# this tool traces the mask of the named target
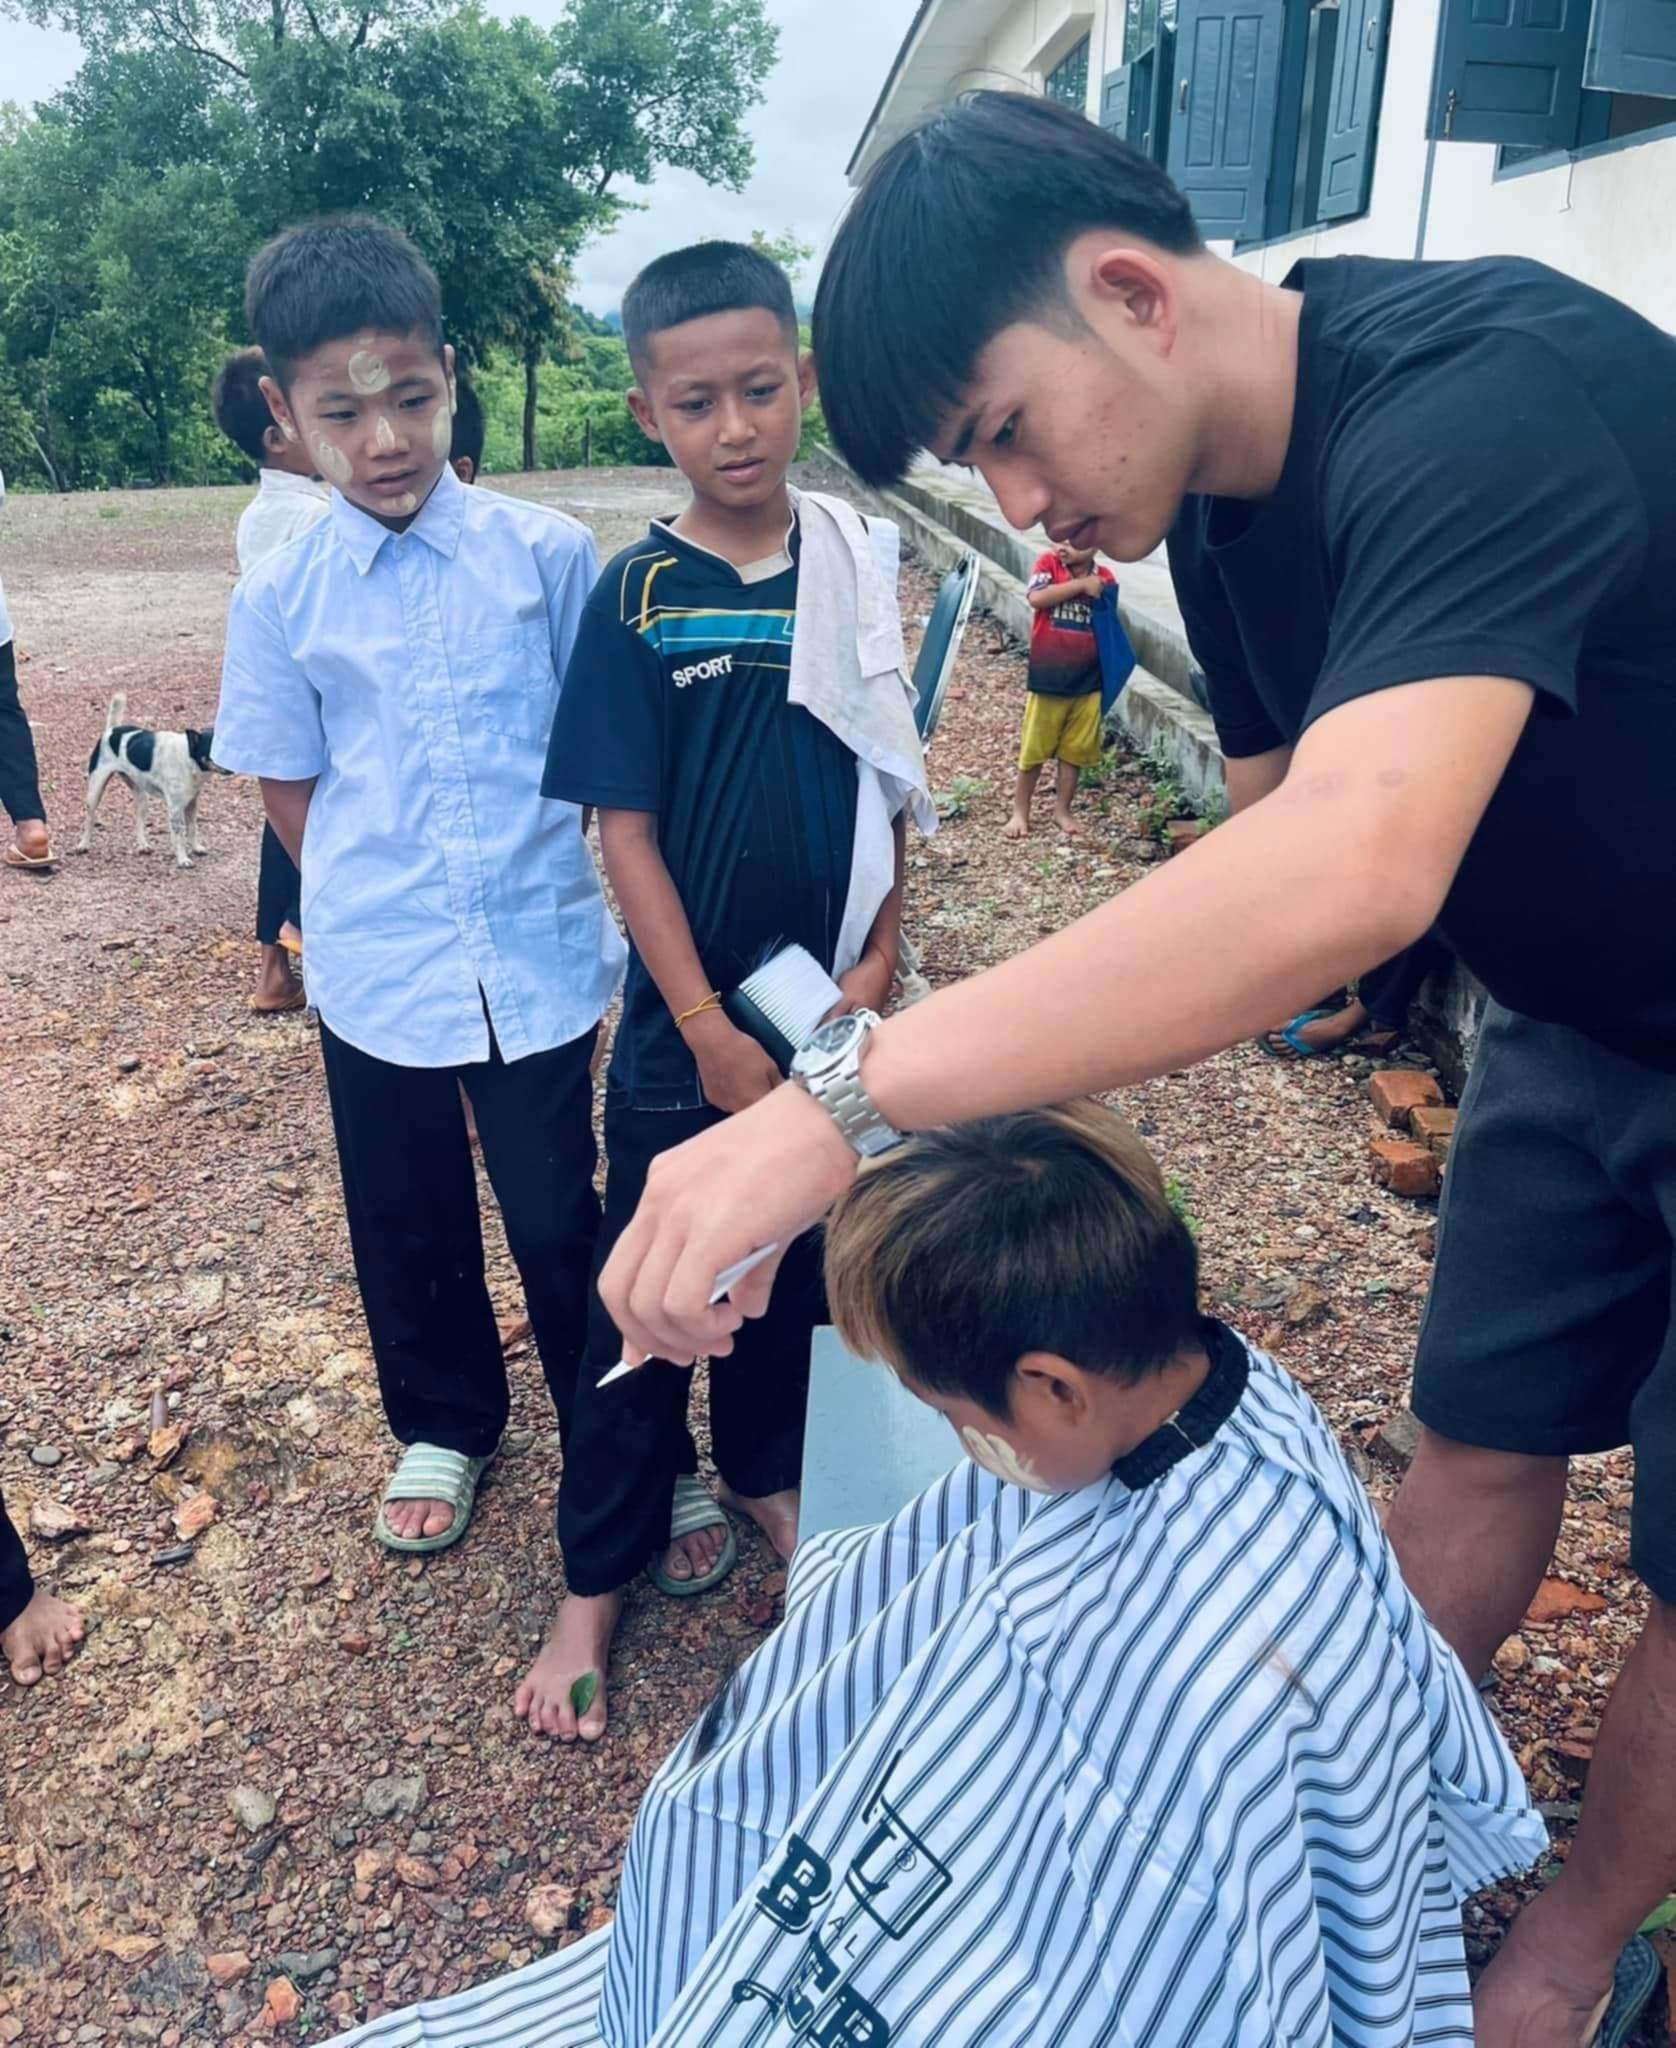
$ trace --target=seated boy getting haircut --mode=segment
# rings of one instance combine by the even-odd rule
[[[506,1371],[485,1275],[476,1181],[458,1090],[470,1097],[545,1371],[564,1400],[581,1355],[598,1216],[589,1064],[598,1021],[620,978],[623,953],[573,807],[545,800],[539,788],[545,737],[596,557],[587,530],[546,508],[463,486],[450,466],[454,353],[442,341],[437,279],[405,237],[374,221],[338,218],[288,230],[256,255],[247,280],[246,317],[272,368],[264,387],[277,419],[335,485],[328,517],[250,572],[233,596],[214,752],[222,766],[261,777],[269,820],[302,869],[309,964],[355,1261],[386,1413],[404,1452],[373,1523],[377,1539],[395,1550],[437,1550],[460,1538],[509,1411]]]
[[[871,530],[846,503],[787,488],[812,383],[785,274],[754,250],[717,241],[662,256],[636,278],[623,300],[624,334],[639,383],[628,399],[644,431],[668,448],[691,488],[690,503],[609,564],[586,607],[554,726],[544,787],[549,795],[598,808],[603,856],[633,947],[607,1089],[605,1249],[631,1218],[655,1157],[765,1096],[782,1078],[767,1051],[728,1020],[720,999],[787,941],[802,945],[833,974],[850,1006],[880,1008],[889,995],[897,961],[904,806],[933,823],[891,583],[878,559],[895,532]],[[732,1565],[735,1544],[725,1512],[696,1478],[696,1452],[685,1425],[688,1374],[657,1364],[596,1391],[621,1349],[608,1316],[596,1306],[558,1502],[568,1593],[551,1641],[518,1697],[531,1726],[566,1739],[604,1730],[606,1662],[626,1583],[650,1561],[660,1589],[679,1595],[714,1585]],[[825,1319],[813,1238],[790,1249],[769,1309],[710,1370],[711,1440],[729,1504],[757,1521],[783,1556],[793,1549],[811,1331]],[[578,1725],[570,1687],[592,1670],[597,1688]]]
[[[885,1525],[812,1536],[792,1565],[784,1623],[725,1687],[652,1781],[635,1822],[611,1932],[452,2008],[464,2039],[476,1997],[526,2016],[529,2042],[751,2048],[805,2041],[933,2048],[988,2041],[1070,2048],[1470,2047],[1474,2035],[1461,1928],[1464,1897],[1547,1852],[1546,1832],[1474,1687],[1405,1589],[1372,1507],[1312,1403],[1283,1369],[1198,1308],[1195,1248],[1140,1141],[1111,1112],[1087,1103],[915,1136],[863,1174],[828,1223],[826,1286],[839,1332],[948,1417],[970,1457]]]

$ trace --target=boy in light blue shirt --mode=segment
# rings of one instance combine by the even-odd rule
[[[572,806],[541,797],[544,748],[581,607],[598,570],[587,529],[538,505],[465,488],[448,464],[455,399],[454,351],[443,344],[437,279],[405,237],[373,220],[336,218],[286,231],[256,255],[247,278],[246,320],[274,373],[263,385],[282,432],[304,443],[334,489],[329,516],[245,577],[232,601],[214,753],[220,766],[260,777],[269,821],[301,868],[309,961],[355,1260],[386,1412],[404,1452],[378,1511],[374,1533],[393,1550],[436,1550],[458,1540],[509,1410],[502,1350],[485,1278],[475,1179],[458,1093],[469,1097],[550,1386],[567,1398],[583,1349],[597,1208],[589,1065],[599,1019],[618,985],[625,956]]]

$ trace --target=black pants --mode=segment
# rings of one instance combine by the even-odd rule
[[[599,1223],[590,1067],[595,1031],[559,1048],[507,1063],[493,1046],[487,1063],[415,1069],[384,1062],[353,1048],[322,1024],[321,1040],[355,1262],[387,1419],[401,1443],[422,1441],[478,1457],[497,1445],[510,1407],[502,1348],[487,1288],[475,1174],[459,1098],[462,1084],[470,1101],[545,1372],[563,1414],[574,1386],[587,1332],[590,1277]]]
[[[559,1398],[565,1458],[557,1512],[568,1589],[584,1595],[604,1594],[625,1584],[668,1544],[674,1477],[697,1470],[697,1453],[685,1421],[691,1373],[655,1361],[602,1391],[596,1383],[620,1358],[621,1341],[596,1292],[592,1298],[586,1358],[572,1399]],[[781,1266],[768,1312],[737,1332],[733,1354],[711,1362],[709,1370],[711,1437],[717,1469],[733,1490],[755,1498],[799,1484],[813,1330],[826,1319],[818,1232],[797,1241]],[[724,1120],[716,1110],[657,1111],[628,1108],[607,1096],[605,1129],[608,1170],[600,1264],[633,1216],[654,1157]]]
[[[263,945],[278,945],[281,926],[288,922],[301,931],[300,871],[285,849],[271,825],[265,824],[261,844],[257,905],[256,938]]]
[[[0,1498],[0,1630],[10,1626],[28,1605],[35,1590],[22,1542],[5,1512],[3,1498]]]
[[[1446,949],[1439,940],[1427,935],[1360,978],[1357,995],[1370,1014],[1370,1020],[1381,1029],[1403,1030],[1408,1012],[1426,977],[1446,959]]]
[[[15,661],[15,641],[9,640],[0,646],[0,805],[14,822],[45,819],[45,809],[39,786],[37,761],[31,731],[20,704]]]

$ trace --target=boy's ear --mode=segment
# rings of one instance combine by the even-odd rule
[[[285,394],[278,382],[270,375],[263,375],[259,381],[259,386],[283,438],[294,443],[300,439],[299,431]]]
[[[797,378],[800,400],[800,409],[806,411],[816,395],[818,387],[818,371],[812,352],[804,351],[799,356]]]
[[[1053,1353],[1029,1352],[1020,1358],[1015,1368],[1014,1413],[1022,1402],[1036,1406],[1038,1419],[1064,1426],[1077,1426],[1088,1418],[1091,1406],[1084,1370]]]
[[[630,389],[626,395],[629,410],[647,438],[661,445],[665,439],[657,425],[649,399],[637,385]]]
[[[277,460],[282,457],[288,445],[279,423],[275,422],[263,430],[263,446],[266,454]]]

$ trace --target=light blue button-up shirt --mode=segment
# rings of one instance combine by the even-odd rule
[[[547,738],[582,605],[598,571],[588,530],[547,508],[460,483],[448,468],[408,530],[396,535],[334,492],[330,516],[259,564],[234,592],[229,623],[213,759],[231,771],[289,781],[317,777],[303,844],[303,910],[310,995],[330,1029],[359,1049],[395,1064],[435,1068],[487,1059],[490,1027],[507,1061],[565,1044],[596,1024],[620,981],[625,953],[581,832],[579,808],[540,796]]]

